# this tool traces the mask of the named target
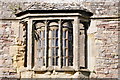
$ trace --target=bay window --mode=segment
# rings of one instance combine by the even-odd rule
[[[24,76],[24,73],[30,73],[30,75],[25,75],[28,76],[40,78],[44,76],[42,75],[45,74],[44,77],[49,77],[49,78],[53,77],[53,73],[55,78],[58,72],[59,75],[61,75],[61,73],[64,73],[68,74],[68,75],[65,75],[63,74],[63,77],[67,77],[69,74],[70,73],[72,75],[68,76],[71,77],[81,76],[81,73],[83,73],[82,75],[86,76],[84,72],[85,72],[88,74],[90,73],[87,71],[82,71],[82,69],[86,69],[87,67],[88,61],[87,54],[87,30],[90,24],[90,18],[93,14],[87,10],[86,9],[82,9],[81,7],[76,5],[70,8],[70,10],[64,5],[61,6],[57,8],[55,6],[51,6],[50,9],[44,8],[44,7],[37,4],[35,5],[36,4],[32,5],[28,9],[23,11],[16,14],[17,18],[18,19],[22,22],[24,22],[26,23],[24,31],[25,35],[23,39],[19,39],[24,41],[26,43],[22,45],[26,46],[25,47],[24,64],[24,68],[23,72],[21,71],[22,76]]]
[[[27,47],[24,49],[26,49],[24,62],[25,66],[24,66],[26,69],[35,71],[37,69],[38,71],[45,70],[51,70],[68,71],[79,71],[82,67],[82,69],[86,69],[87,67],[87,30],[89,26],[90,22],[90,21],[89,17],[93,14],[92,13],[79,10],[29,10],[22,13],[17,14],[17,15],[22,22],[26,22],[27,23],[25,31],[25,36],[26,38],[25,43],[27,44],[23,44]]]

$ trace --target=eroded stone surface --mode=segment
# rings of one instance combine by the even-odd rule
[[[119,40],[118,42],[119,28],[118,21],[112,20],[114,21],[105,20],[107,21],[101,20],[102,21],[96,20],[96,22],[93,22],[94,25],[90,26],[88,36],[94,38],[92,39],[95,46],[95,50],[92,51],[93,54],[95,52],[96,55],[94,59],[95,59],[94,69],[92,70],[96,71],[91,75],[91,77],[108,78],[117,78],[118,76],[118,46]],[[16,67],[19,66],[17,67],[23,66],[23,60],[22,62],[23,57],[23,54],[21,53],[22,55],[17,55],[18,54],[18,50],[17,47],[19,46],[14,46],[16,41],[15,40],[17,34],[16,33],[18,32],[16,28],[17,22],[12,20],[0,20],[0,77],[20,77],[19,73],[17,73],[17,71]],[[111,15],[116,15],[118,12],[118,3],[116,2],[83,2],[83,5],[92,11],[95,15],[96,16],[109,15],[107,16],[111,17]],[[0,2],[0,14],[1,14],[0,18],[3,19],[10,18],[14,18],[15,20],[16,16],[14,14],[17,10],[18,8],[18,11],[23,10],[31,4],[34,4],[30,2],[18,3],[12,3]],[[30,73],[25,73],[23,71],[23,77],[29,76],[31,75],[25,75]],[[68,74],[61,73],[59,77],[63,77],[61,76],[64,75],[71,76]],[[37,76],[41,76],[39,75],[33,75],[34,77]],[[48,75],[50,75],[50,73],[45,73]],[[45,77],[47,77],[44,75],[40,75]],[[93,44],[92,46],[88,44],[91,47],[93,47]],[[10,48],[14,48],[12,49],[10,51]],[[20,57],[21,56],[21,58],[18,58],[18,56]],[[94,26],[94,30],[93,28],[92,26]],[[14,25],[15,27],[13,27]],[[32,71],[31,73],[33,73]],[[53,77],[55,77],[54,75]],[[49,5],[48,6],[49,8]],[[10,47],[11,46],[13,47]],[[15,62],[16,61],[18,62]]]

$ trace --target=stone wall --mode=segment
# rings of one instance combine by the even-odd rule
[[[91,27],[94,31],[95,32],[91,32],[91,30],[89,30],[88,35],[90,41],[89,45],[90,43],[89,47],[93,47],[88,49],[92,49],[92,51],[90,50],[88,50],[92,52],[88,52],[90,56],[91,54],[92,56],[93,57],[89,56],[92,57],[89,59],[94,59],[93,61],[94,63],[89,65],[93,65],[93,64],[95,65],[91,67],[94,67],[93,70],[96,75],[96,76],[93,77],[106,78],[117,78],[118,76],[118,45],[120,42],[118,39],[118,37],[120,29],[118,23],[120,23],[119,21],[103,20],[97,20],[97,21],[95,20],[97,24],[95,25],[96,27],[91,26]]]
[[[75,5],[79,5],[77,6],[81,5],[80,6],[89,10],[94,13],[94,16],[102,16],[106,15],[107,16],[111,16],[116,15],[117,17],[120,10],[118,4],[119,6],[120,2],[116,1],[112,2],[114,1],[106,1],[102,2],[98,1],[99,2],[95,1],[97,2],[93,1],[95,2],[91,1],[88,1],[86,0],[86,3],[85,1],[77,2],[78,3],[74,2],[71,2],[70,4]],[[11,19],[15,18],[14,19],[16,18],[15,13],[22,11],[26,9],[32,5],[37,3],[42,4],[46,4],[41,6],[47,8],[48,8],[52,7],[50,6],[54,4],[53,3],[49,4],[46,2],[39,2],[41,1],[35,2],[14,2],[16,1],[12,2],[6,2],[0,1],[0,15],[1,13],[0,19]],[[66,5],[69,5],[67,6],[66,6],[69,10],[70,7],[68,6],[70,6],[69,3],[61,3],[65,6]],[[54,6],[54,7],[59,4],[55,3]]]
[[[16,45],[16,39],[18,36],[18,25],[19,27],[18,22],[18,20],[0,20],[0,77],[10,77],[14,78],[15,77],[19,77],[18,73],[17,75],[17,70],[14,66],[13,61],[14,61],[13,54],[11,54],[10,50],[10,46]],[[14,47],[13,49],[15,50]]]
[[[111,77],[113,78],[118,77],[118,45],[120,41],[118,39],[118,32],[120,29],[118,31],[118,22],[116,21],[110,21],[108,22],[102,22],[105,24],[101,24],[97,25],[98,29],[97,34],[95,34],[95,38],[96,44],[98,48],[99,51],[97,52],[99,52],[97,57],[96,66],[96,70],[99,77],[104,77],[108,78]]]
[[[118,43],[120,43],[118,39],[119,30],[119,26],[118,23],[120,23],[118,20],[112,19],[92,19],[91,25],[90,26],[88,30],[88,60],[89,58],[88,64],[89,62],[88,67],[93,73],[92,75],[91,73],[91,77],[106,78],[117,78],[118,76]],[[20,76],[18,72],[17,74],[17,70],[14,64],[15,59],[13,57],[14,54],[10,54],[11,48],[10,46],[12,46],[16,45],[16,39],[19,35],[18,32],[19,34],[18,27],[19,29],[19,25],[18,21],[20,20],[15,20],[16,17],[15,17],[14,13],[18,11],[23,10],[29,5],[33,3],[29,2],[19,3],[7,3],[0,1],[0,12],[1,16],[0,25],[0,77],[14,77],[19,78]],[[94,12],[95,15],[94,16],[100,17],[104,15],[108,16],[109,17],[114,16],[118,16],[118,2],[82,2],[83,5],[89,9]],[[17,48],[16,53],[18,53],[18,49]],[[12,51],[11,53],[13,53]],[[5,20],[2,20],[3,19]],[[22,58],[23,60],[23,57]]]

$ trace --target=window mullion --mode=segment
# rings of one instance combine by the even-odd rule
[[[56,67],[56,28],[54,31],[54,64]]]
[[[28,36],[27,48],[28,50],[27,55],[28,53],[27,58],[27,62],[28,60],[27,64],[27,68],[30,69],[32,68],[32,20],[29,20],[28,23],[28,31],[27,38]]]
[[[58,36],[58,48],[59,46],[58,53],[59,58],[58,61],[58,65],[61,69],[61,38],[62,40],[61,35],[61,27],[62,29],[61,24],[61,18],[59,22],[59,23]]]
[[[78,41],[79,43],[79,36],[78,38],[79,32],[78,34],[79,30],[78,25],[79,27],[78,23],[79,25],[79,20],[77,16],[74,20],[73,27],[73,54],[74,52],[73,60],[73,66],[75,70],[78,70],[79,68],[79,63],[80,59],[79,56],[79,52],[78,49],[79,51],[79,46]]]
[[[47,67],[47,61],[48,63],[47,58],[47,19],[45,22],[45,54],[44,52],[45,56],[45,67]]]

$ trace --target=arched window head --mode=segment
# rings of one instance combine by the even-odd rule
[[[49,27],[58,27],[58,25],[57,21],[53,21],[49,23]]]
[[[45,27],[45,26],[44,22],[39,22],[35,24],[36,28],[36,30],[38,30]]]
[[[65,28],[72,28],[72,22],[70,21],[66,21],[62,23],[62,27]]]

